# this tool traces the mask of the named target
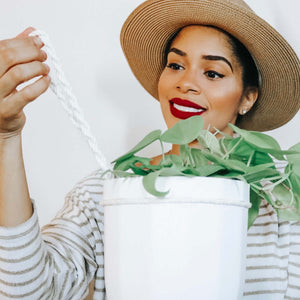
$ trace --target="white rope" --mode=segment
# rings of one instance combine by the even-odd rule
[[[62,69],[62,66],[59,60],[47,34],[39,30],[36,30],[29,35],[34,36],[39,36],[45,45],[43,49],[47,53],[48,59],[52,65],[50,73],[51,80],[50,87],[53,92],[57,96],[66,112],[73,123],[82,133],[95,156],[96,159],[99,165],[102,170],[106,170],[111,169],[110,165],[98,147],[96,139],[91,132],[88,122],[85,120],[83,112],[80,107],[78,103],[77,99],[72,90],[71,86],[66,77]]]

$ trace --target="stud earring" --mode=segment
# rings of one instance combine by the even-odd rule
[[[245,115],[247,112],[247,110],[245,109],[242,110],[242,115]]]

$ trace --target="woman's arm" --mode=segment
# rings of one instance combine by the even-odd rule
[[[32,214],[32,207],[29,195],[23,161],[21,141],[21,132],[25,122],[24,107],[46,91],[50,83],[50,78],[47,76],[49,69],[47,65],[43,63],[47,57],[45,52],[41,50],[43,43],[38,37],[28,37],[28,34],[35,29],[29,28],[14,39],[0,41],[0,226],[8,227],[18,225],[29,219]],[[18,85],[31,79],[37,76],[42,76],[40,79],[19,91],[16,89]]]
[[[65,299],[82,300],[87,295],[89,283],[95,279],[95,299],[104,300],[105,296],[104,278],[103,237],[104,228],[103,221],[103,208],[98,204],[102,194],[101,172],[97,172],[84,179],[67,195],[64,206],[50,224],[44,227],[41,234],[35,209],[31,218],[19,226],[10,228],[0,227],[0,299],[6,300],[13,299],[22,299],[26,300],[41,299],[61,300]]]
[[[98,202],[101,192],[98,175],[84,188],[85,184],[81,183],[67,196],[65,205],[56,218],[41,233],[36,212],[32,206],[28,190],[22,155],[21,132],[25,122],[24,107],[34,100],[48,88],[50,81],[47,75],[50,69],[44,64],[47,55],[41,50],[43,45],[39,39],[27,36],[34,29],[28,29],[17,38],[0,42],[0,299],[68,299],[81,300],[87,294],[89,283],[95,278],[95,294],[98,299],[104,299],[105,295],[104,283],[103,248],[102,236],[103,230],[102,214]],[[42,76],[39,80],[20,91],[16,89],[19,84],[37,76]]]

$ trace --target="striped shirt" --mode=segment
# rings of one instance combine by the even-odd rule
[[[66,197],[64,206],[50,224],[40,229],[37,215],[35,211],[30,219],[21,225],[13,228],[0,228],[0,299],[23,299],[27,300],[40,299],[73,299],[83,299],[87,296],[90,282],[94,279],[94,299],[105,300],[104,267],[104,252],[103,241],[104,237],[103,210],[99,203],[102,193],[101,171],[96,171],[77,184],[74,188]],[[267,202],[262,201],[259,216],[248,232],[246,270],[246,274],[243,298],[248,299],[278,300],[283,299],[300,299],[300,222],[290,222],[279,220],[272,207]]]

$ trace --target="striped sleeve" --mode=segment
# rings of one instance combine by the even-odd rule
[[[261,206],[259,215],[252,227],[248,231],[247,246],[246,275],[244,293],[246,299],[278,300],[289,299],[300,300],[300,222],[289,222],[278,219],[276,212],[273,209],[266,201],[263,201]]]
[[[23,224],[14,228],[0,228],[0,299],[31,299],[51,299],[55,300],[70,299],[84,299],[88,292],[89,283],[95,278],[95,288],[97,299],[104,299],[105,295],[104,281],[103,268],[103,212],[98,203],[102,193],[102,187],[97,174],[93,174],[77,185],[66,197],[64,206],[51,223],[40,230],[35,209],[31,218]]]

